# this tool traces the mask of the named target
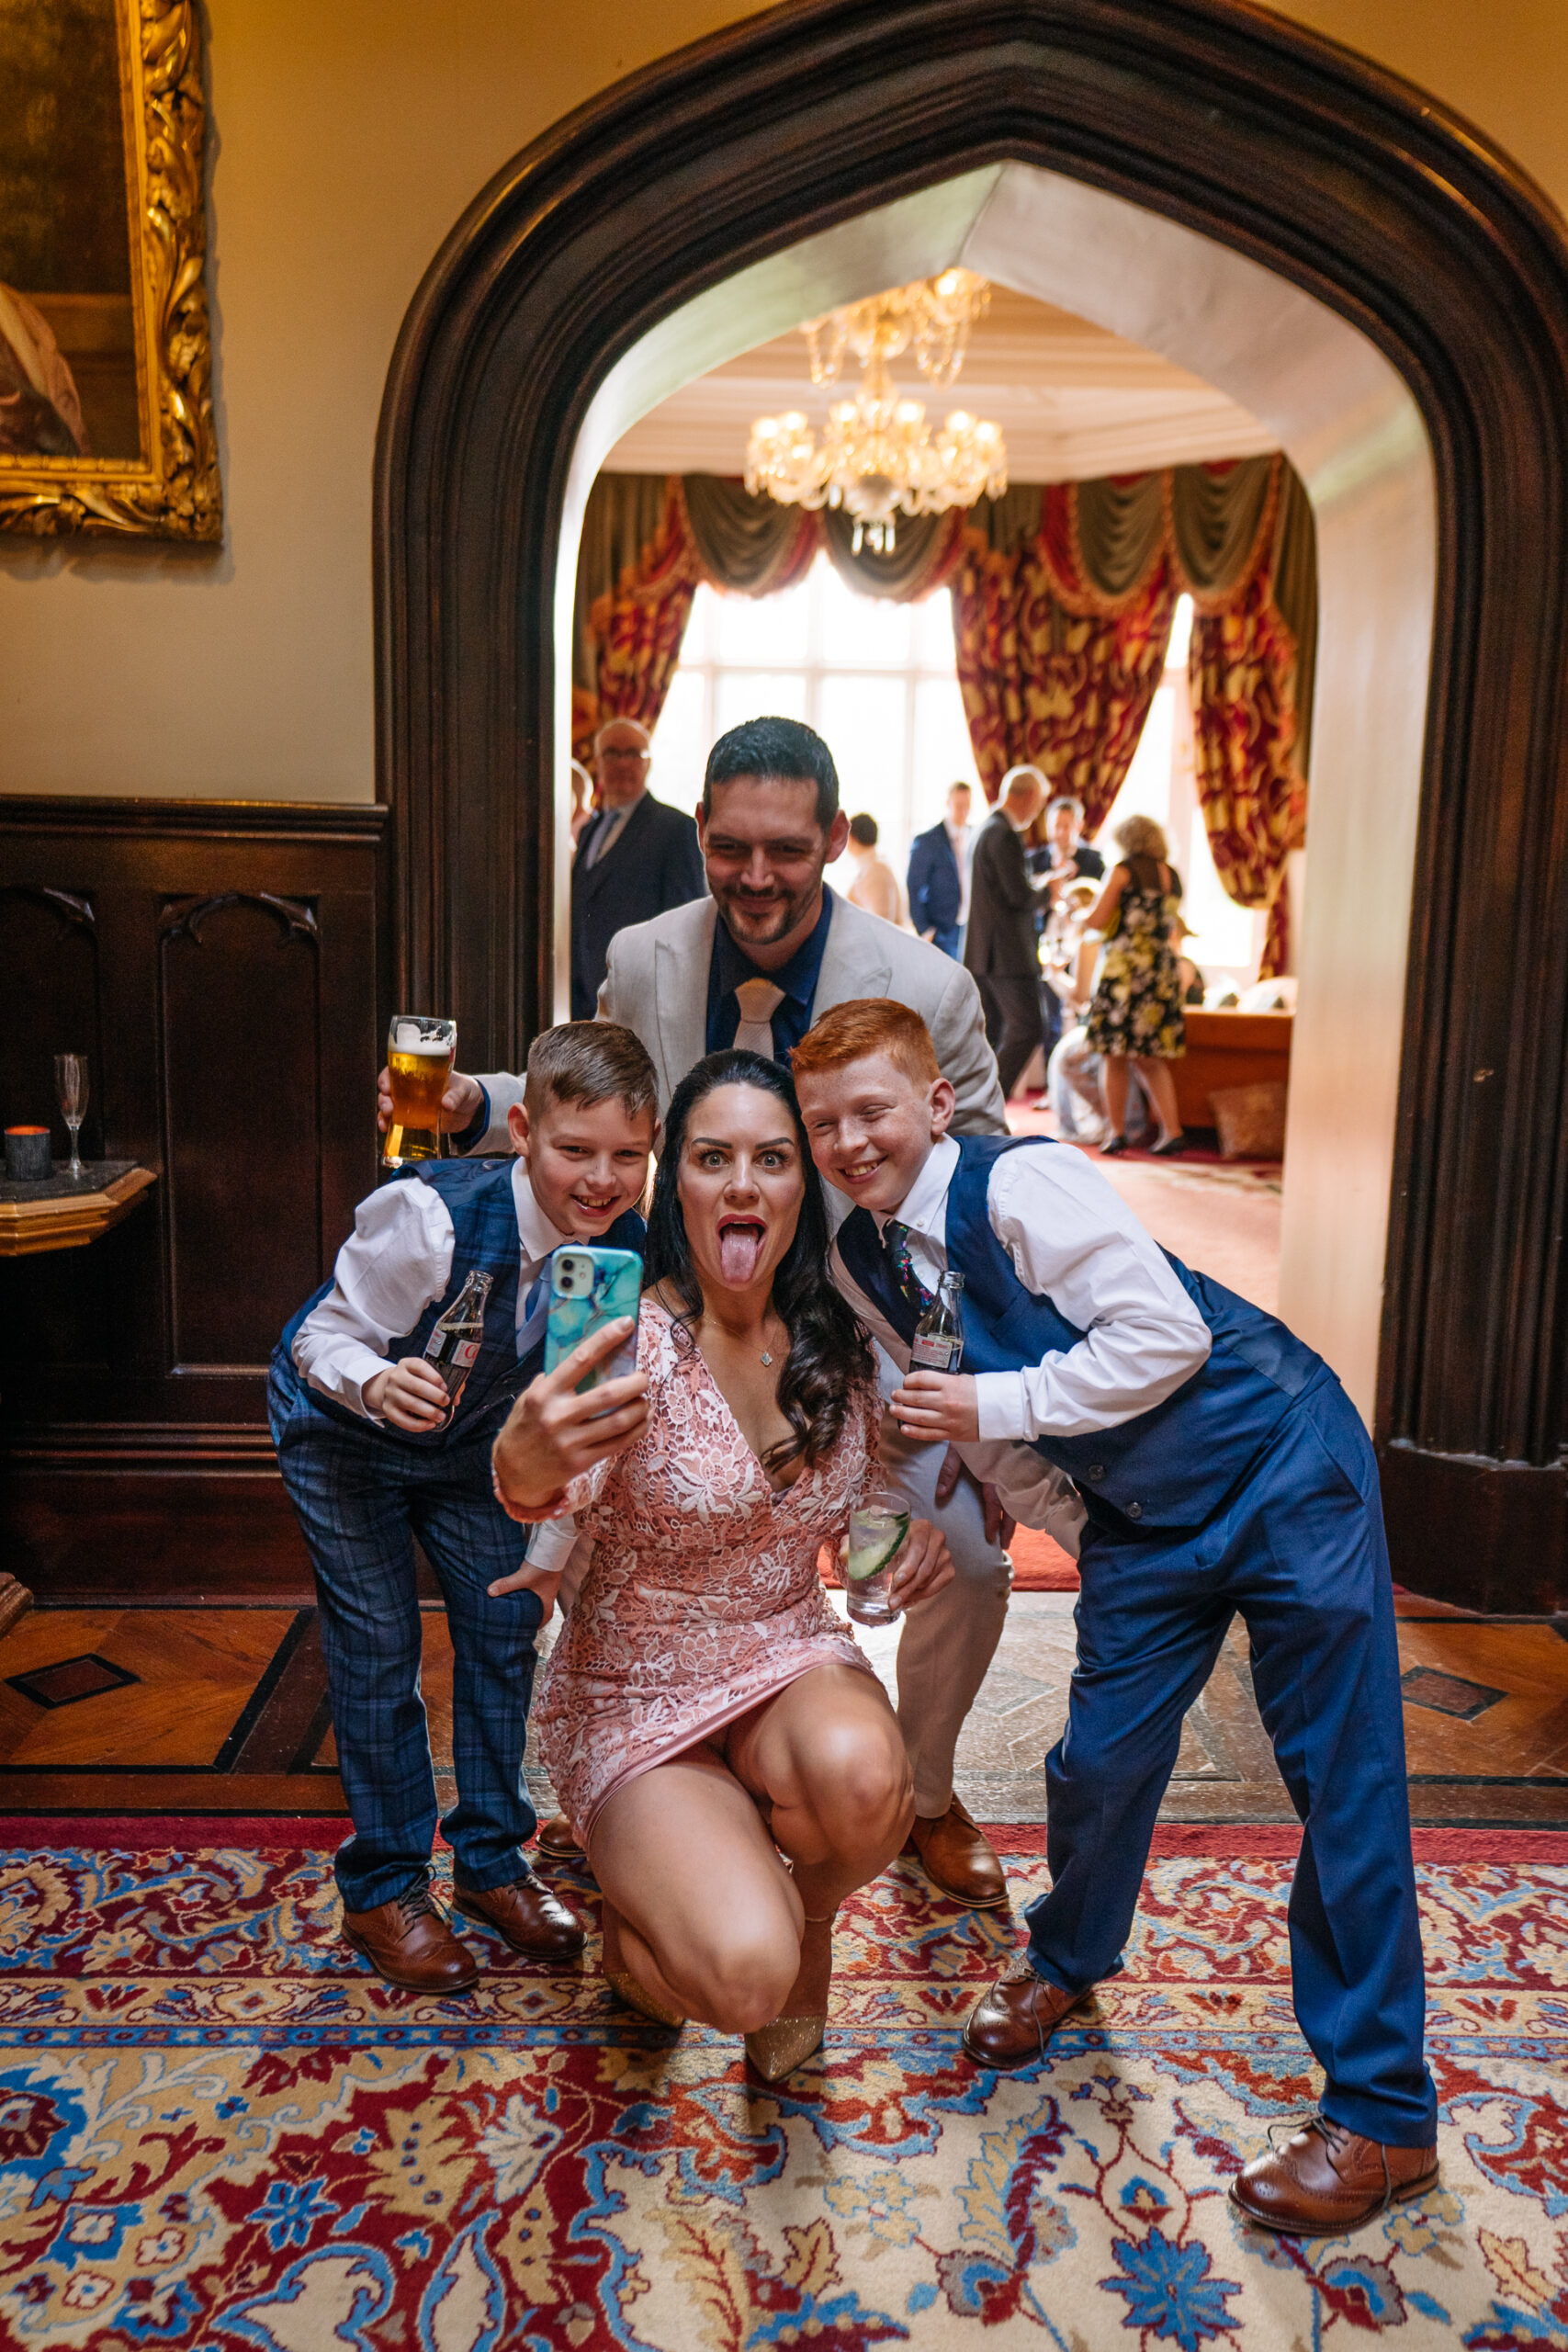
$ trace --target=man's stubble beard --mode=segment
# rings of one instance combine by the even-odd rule
[[[823,883],[820,871],[813,886],[807,890],[786,899],[773,916],[766,932],[759,932],[746,921],[744,903],[736,890],[715,894],[719,911],[738,944],[771,948],[803,922],[819,897]]]

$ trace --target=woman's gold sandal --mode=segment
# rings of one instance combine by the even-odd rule
[[[653,2023],[676,2030],[686,2023],[685,2016],[668,2009],[648,1992],[639,1980],[626,1968],[621,1944],[621,1918],[614,1905],[604,1897],[602,1914],[602,1965],[604,1976],[619,2000]]]
[[[828,1932],[807,1957],[808,1932],[803,1939],[800,1968],[780,2017],[745,2036],[745,2051],[751,2066],[769,2083],[778,2082],[800,2065],[822,2045],[827,2023],[827,2001],[831,1980],[833,1917],[831,1914],[821,1919],[807,1918],[807,1929],[822,1925]]]

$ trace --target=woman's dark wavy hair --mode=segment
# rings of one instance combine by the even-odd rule
[[[764,1466],[776,1467],[800,1454],[807,1469],[830,1452],[841,1434],[852,1403],[874,1376],[865,1332],[829,1277],[830,1239],[822,1187],[811,1158],[791,1078],[783,1067],[749,1050],[731,1049],[706,1056],[682,1080],[670,1103],[649,1219],[643,1287],[660,1286],[679,1304],[674,1326],[686,1346],[694,1345],[687,1327],[702,1312],[702,1291],[686,1235],[677,1182],[692,1114],[710,1093],[723,1085],[742,1084],[768,1092],[785,1108],[798,1144],[806,1186],[795,1236],[773,1274],[773,1306],[790,1334],[790,1351],[780,1374],[776,1397],[794,1436],[770,1450]]]

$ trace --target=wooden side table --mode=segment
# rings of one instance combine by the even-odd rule
[[[131,1160],[84,1161],[82,1179],[73,1182],[57,1161],[51,1177],[32,1182],[0,1181],[0,1259],[86,1246],[130,1214],[146,1191],[157,1181],[158,1171]]]

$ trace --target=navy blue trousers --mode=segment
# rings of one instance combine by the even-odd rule
[[[439,1823],[454,1851],[457,1883],[477,1893],[513,1882],[525,1867],[522,1848],[537,1823],[525,1789],[523,1764],[541,1604],[531,1590],[491,1599],[485,1586],[521,1566],[530,1530],[510,1521],[492,1496],[489,1435],[448,1449],[403,1448],[321,1414],[306,1398],[298,1381],[274,1372],[268,1396],[279,1465],[312,1556],[339,1767],[355,1832],[336,1854],[336,1880],[345,1909],[361,1912],[395,1898],[426,1875],[439,1814],[420,1679],[422,1643],[413,1544],[417,1536],[440,1582],[454,1650],[453,1741],[457,1804]]]
[[[1234,1613],[1247,1625],[1257,1702],[1303,1833],[1288,1912],[1297,2020],[1326,2078],[1321,2109],[1332,2121],[1391,2145],[1425,2146],[1436,2140],[1436,2093],[1423,2059],[1424,1974],[1412,1860],[1395,1623],[1375,1459],[1362,1424],[1334,1376],[1325,1371],[1292,1405],[1247,1483],[1201,1531],[1130,1542],[1086,1530],[1067,1729],[1047,1760],[1049,1893],[1029,1905],[1030,1958],[1041,1974],[1069,1990],[1082,1990],[1116,1969],[1132,1924],[1158,1807],[1177,1759],[1183,1717],[1208,1680]]]

